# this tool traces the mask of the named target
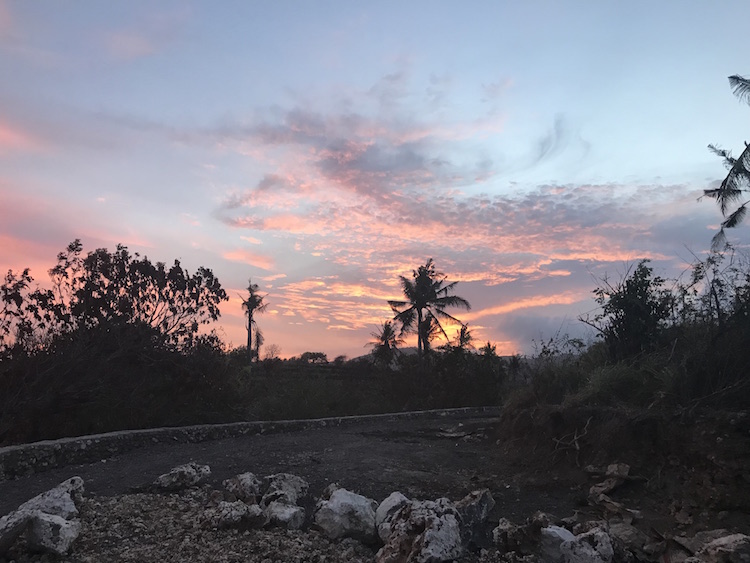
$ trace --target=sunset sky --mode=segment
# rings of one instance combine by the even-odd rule
[[[188,270],[211,267],[231,296],[216,327],[228,344],[241,345],[245,339],[240,297],[249,277],[268,295],[269,311],[258,319],[268,344],[277,344],[285,358],[308,350],[352,357],[364,354],[371,332],[392,315],[386,301],[399,298],[398,280],[431,257],[473,307],[469,313],[457,311],[478,340],[497,342],[499,353],[533,353],[533,343],[560,333],[589,338],[592,332],[575,319],[595,308],[591,298],[597,276],[619,277],[634,260],[650,257],[658,274],[675,277],[706,251],[721,217],[713,204],[696,198],[724,176],[722,162],[705,148],[711,142],[739,152],[748,136],[750,109],[733,96],[726,76],[750,73],[746,42],[750,1],[536,1],[404,2],[0,0],[0,270],[29,268],[42,283],[58,252],[77,237],[88,251],[121,243],[157,262],[179,259]],[[731,231],[729,238],[747,242],[750,228]]]

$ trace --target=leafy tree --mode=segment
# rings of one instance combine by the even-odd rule
[[[326,354],[321,352],[309,352],[309,351],[301,354],[298,360],[302,363],[309,364],[328,364],[328,359]]]
[[[459,320],[447,313],[445,309],[449,307],[460,307],[470,311],[470,303],[463,298],[452,294],[458,282],[446,283],[447,277],[436,270],[433,260],[429,259],[426,264],[413,271],[411,280],[404,276],[399,276],[403,293],[407,300],[402,301],[396,300],[387,301],[395,314],[394,320],[401,324],[401,334],[417,331],[418,353],[420,361],[425,351],[429,349],[429,343],[432,336],[440,334],[448,341],[448,337],[440,322],[441,318],[461,325]]]
[[[484,357],[489,359],[498,357],[497,354],[497,346],[492,344],[488,340],[487,343],[479,349],[479,353]]]
[[[750,145],[746,144],[745,148],[738,158],[733,157],[731,151],[722,149],[712,144],[708,145],[709,150],[723,159],[726,167],[729,171],[718,188],[704,190],[704,196],[716,200],[724,219],[718,232],[712,239],[712,249],[718,249],[727,244],[725,229],[735,227],[742,223],[747,213],[747,206],[750,200],[744,200],[743,193],[750,192]],[[736,96],[741,100],[750,104],[750,79],[737,75],[729,76],[729,82]],[[732,209],[735,204],[738,204],[736,208]]]
[[[390,367],[398,352],[398,346],[403,343],[403,339],[400,338],[392,321],[384,321],[379,330],[370,334],[374,339],[367,344],[373,346],[372,355],[376,363],[385,367]]]
[[[220,315],[219,304],[228,297],[210,269],[201,267],[192,275],[182,268],[178,260],[169,268],[162,262],[153,263],[146,257],[141,258],[138,253],[131,255],[125,246],[119,244],[114,252],[101,248],[82,256],[83,248],[80,240],[75,240],[57,257],[57,263],[49,272],[53,287],[49,290],[29,288],[33,280],[26,269],[20,276],[9,271],[0,290],[3,302],[0,314],[0,345],[7,350],[10,346],[21,347],[28,352],[45,344],[52,338],[81,329],[89,329],[121,323],[146,325],[154,329],[164,342],[180,347],[190,347],[194,341],[200,326],[216,320]]]
[[[603,278],[601,287],[594,290],[595,299],[602,311],[592,318],[582,317],[578,319],[597,330],[607,345],[610,357],[614,360],[624,359],[653,349],[670,315],[672,300],[671,292],[663,288],[665,280],[660,277],[654,277],[648,260],[641,260],[631,273],[626,273],[625,279],[615,285]]]
[[[248,360],[252,361],[253,357],[258,358],[263,339],[262,333],[258,330],[257,323],[255,319],[255,314],[262,314],[267,308],[269,304],[264,303],[264,296],[259,293],[259,286],[255,284],[249,278],[247,290],[248,294],[247,298],[243,299],[242,307],[247,316],[247,322],[246,327],[248,335],[247,338],[247,344]],[[253,340],[253,329],[255,329],[255,340]]]

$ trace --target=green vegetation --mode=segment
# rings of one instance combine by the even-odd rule
[[[260,359],[262,336],[255,319],[267,306],[258,286],[249,280],[243,307],[247,316],[248,346],[228,351],[215,333],[200,333],[200,328],[220,318],[219,304],[228,297],[209,268],[200,268],[191,276],[177,261],[169,268],[118,246],[114,252],[99,248],[85,255],[78,239],[67,246],[49,272],[51,289],[37,288],[29,271],[8,271],[0,288],[0,445],[123,429],[245,420],[336,416],[435,408],[505,404],[509,413],[545,405],[578,408],[694,409],[699,408],[746,409],[750,404],[750,261],[725,241],[724,229],[738,225],[749,202],[740,202],[750,180],[750,154],[746,148],[739,160],[712,146],[726,161],[730,171],[720,187],[704,194],[717,200],[725,220],[708,257],[694,262],[687,280],[668,280],[655,274],[648,260],[640,260],[617,282],[602,278],[593,292],[599,311],[579,319],[597,332],[591,345],[559,335],[537,344],[534,357],[500,357],[491,341],[476,350],[470,327],[445,311],[451,307],[470,309],[468,301],[454,294],[457,285],[437,270],[432,259],[399,280],[405,299],[387,301],[395,315],[372,333],[371,354],[350,360],[341,355],[330,363],[325,353],[310,351],[284,361],[277,357],[278,348],[270,345]],[[740,76],[730,79],[738,97],[750,101],[750,82]],[[406,334],[417,334],[416,354],[399,348]],[[459,327],[452,342],[444,326],[445,320]],[[445,344],[433,348],[433,340],[443,337]]]
[[[351,360],[339,356],[331,363],[325,353],[311,351],[286,360],[268,354],[260,361],[256,347],[251,371],[246,347],[227,351],[216,334],[198,334],[199,325],[219,317],[218,303],[227,298],[217,279],[204,267],[192,276],[176,263],[169,269],[118,247],[113,254],[101,248],[84,256],[77,240],[58,256],[58,264],[49,271],[53,290],[33,289],[30,272],[8,272],[0,291],[0,445],[132,428],[248,420],[337,416],[406,410],[504,404],[510,410],[541,405],[665,408],[712,406],[746,408],[750,401],[750,359],[745,352],[750,341],[750,264],[730,249],[693,265],[689,280],[667,287],[667,281],[655,275],[647,260],[639,262],[617,284],[605,278],[593,292],[601,310],[583,321],[596,328],[599,338],[591,345],[559,336],[538,344],[534,357],[499,357],[491,341],[476,350],[469,325],[459,323],[455,338],[436,348],[429,345],[433,338],[447,335],[444,328],[421,331],[422,354],[403,350],[396,321],[387,320],[373,335],[371,354]],[[440,311],[445,304],[469,305],[451,294],[457,283],[447,284],[430,261],[415,271],[409,289],[424,283],[432,299],[414,298],[413,318],[419,319],[418,306],[428,301],[422,320],[454,318]],[[399,304],[396,319],[406,319],[409,331],[409,318]]]

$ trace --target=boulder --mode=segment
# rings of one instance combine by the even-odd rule
[[[306,480],[298,476],[286,473],[279,473],[264,477],[263,494],[260,503],[269,524],[291,529],[300,529],[305,521],[305,509],[297,505],[298,501],[307,494],[309,486]]]
[[[485,523],[491,511],[496,504],[488,488],[486,489],[473,491],[454,505],[461,518],[462,537],[465,545],[474,544],[479,544],[485,535]]]
[[[524,525],[516,525],[505,518],[501,518],[497,526],[492,532],[492,538],[493,542],[501,552],[506,553],[513,552],[517,555],[519,554],[532,555],[537,552],[542,539],[542,530],[550,525],[550,517],[546,514],[538,511],[532,518],[528,519]]]
[[[157,477],[153,484],[155,488],[164,491],[178,491],[199,485],[206,481],[211,474],[210,466],[206,465],[200,465],[194,462],[175,467],[168,472]]]
[[[236,500],[240,500],[249,504],[256,504],[260,495],[262,483],[253,473],[245,472],[223,481],[222,484],[226,492]]]
[[[564,563],[566,560],[561,546],[565,542],[575,541],[575,535],[567,529],[557,526],[548,526],[541,529],[541,540],[539,546],[539,550],[540,558],[547,563]]]
[[[272,501],[265,507],[264,512],[268,523],[274,525],[290,529],[301,529],[305,520],[305,509],[299,506],[277,501]]]
[[[279,473],[264,477],[264,493],[261,502],[261,506],[267,506],[274,502],[277,502],[292,505],[296,505],[299,499],[303,497],[307,492],[309,488],[308,482],[304,479],[298,476],[286,473]]]
[[[595,528],[583,534],[578,535],[572,540],[563,541],[560,547],[564,563],[612,563],[614,556],[614,552],[610,537],[602,528]]]
[[[314,519],[315,526],[319,529],[330,539],[337,539],[349,537],[365,543],[374,543],[377,537],[377,532],[375,522],[375,511],[377,504],[374,500],[341,488],[330,493],[329,499],[319,502]]]
[[[392,492],[378,507],[375,516],[375,521],[379,537],[383,542],[387,541],[391,533],[391,522],[396,513],[404,506],[410,503],[408,498],[399,492]]]
[[[72,477],[54,488],[39,495],[22,504],[19,508],[0,519],[0,554],[5,553],[25,530],[29,541],[36,549],[61,555],[67,551],[80,532],[80,525],[76,503],[83,494],[83,480],[79,477]]]
[[[460,524],[460,514],[448,499],[442,498],[435,501],[410,501],[395,512],[390,522],[391,532],[383,548],[378,551],[376,558],[377,563],[435,563],[451,561],[459,558],[463,552]]]
[[[30,549],[34,551],[44,551],[60,556],[65,555],[81,532],[81,519],[75,518],[69,520],[57,515],[45,513],[39,513],[31,520],[29,525],[26,529],[26,538]]]

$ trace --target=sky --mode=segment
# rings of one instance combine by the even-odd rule
[[[250,277],[267,297],[268,311],[257,319],[267,345],[276,344],[283,358],[309,351],[353,357],[366,353],[372,332],[393,315],[386,300],[400,298],[399,278],[431,259],[472,305],[470,312],[448,310],[468,324],[477,342],[492,341],[500,353],[532,353],[538,343],[562,334],[591,340],[595,335],[577,318],[593,311],[592,291],[603,276],[616,279],[639,259],[650,259],[656,273],[674,279],[707,250],[722,218],[714,204],[697,198],[724,177],[722,162],[705,148],[710,142],[740,152],[746,138],[750,108],[733,96],[726,77],[750,72],[744,41],[750,6],[746,0],[578,1],[280,1],[0,0],[0,270],[29,268],[42,285],[57,254],[78,237],[87,251],[122,244],[154,261],[180,260],[187,271],[210,267],[230,296],[215,327],[226,343],[237,347],[246,341],[241,300]],[[747,226],[731,231],[731,240],[748,241]]]

